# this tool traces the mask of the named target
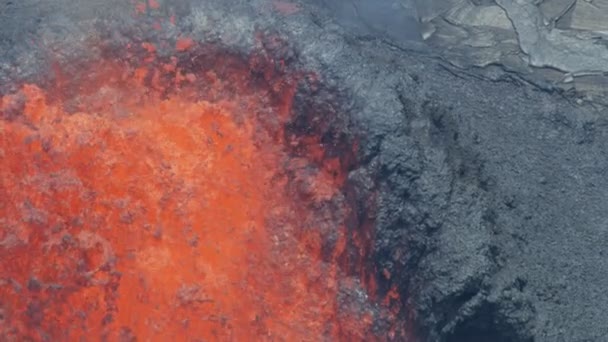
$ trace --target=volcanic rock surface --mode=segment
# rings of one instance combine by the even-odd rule
[[[291,170],[299,187],[292,192],[274,194],[268,206],[281,206],[295,194],[307,196],[314,211],[302,211],[296,204],[289,204],[290,215],[274,212],[276,219],[308,223],[331,222],[329,231],[307,235],[299,243],[279,245],[287,248],[302,248],[301,258],[286,259],[304,270],[303,274],[281,265],[277,272],[306,278],[307,289],[293,287],[286,310],[297,321],[280,321],[274,296],[254,300],[245,290],[243,302],[266,302],[269,315],[252,316],[258,330],[255,332],[269,338],[377,339],[398,341],[602,341],[606,339],[605,311],[608,307],[604,248],[608,221],[606,185],[607,123],[601,107],[580,107],[559,93],[552,93],[504,73],[490,79],[475,70],[452,70],[432,51],[412,41],[411,45],[394,44],[395,34],[390,30],[380,34],[377,25],[360,26],[344,17],[349,12],[323,1],[297,2],[279,0],[156,1],[0,1],[0,92],[4,95],[2,111],[4,147],[0,151],[0,333],[18,337],[13,330],[30,331],[32,338],[44,339],[55,333],[49,326],[49,319],[63,320],[70,316],[58,309],[45,316],[44,302],[53,291],[63,291],[45,280],[29,276],[43,266],[45,253],[34,259],[37,269],[17,268],[19,260],[7,262],[22,241],[33,244],[53,228],[46,226],[53,218],[35,203],[51,203],[53,198],[33,193],[36,179],[9,179],[40,161],[37,159],[51,148],[43,140],[21,142],[29,146],[22,166],[8,143],[29,134],[63,139],[63,149],[79,144],[61,133],[73,126],[73,133],[85,126],[89,130],[106,130],[104,138],[166,141],[166,144],[151,145],[154,155],[171,160],[187,175],[195,171],[185,159],[192,145],[203,142],[202,136],[192,141],[176,141],[171,133],[154,126],[163,121],[176,123],[176,130],[190,130],[199,112],[210,110],[212,104],[183,107],[164,82],[159,83],[158,101],[165,100],[163,106],[181,106],[184,115],[177,121],[162,115],[146,117],[160,102],[131,106],[131,113],[116,113],[135,127],[150,122],[141,137],[106,118],[81,118],[82,102],[61,101],[87,87],[71,79],[82,73],[106,75],[92,67],[101,58],[124,56],[135,42],[134,64],[162,60],[158,67],[175,68],[170,59],[178,53],[196,58],[196,46],[215,46],[229,52],[225,56],[247,56],[250,69],[263,74],[269,64],[283,76],[306,78],[287,103],[271,99],[290,87],[270,76],[266,80],[267,107],[289,108],[295,117],[274,122],[261,120],[269,135],[258,142],[289,141],[289,131],[298,137],[322,137],[289,145],[274,155],[246,149],[248,140],[241,137],[232,142],[242,159],[273,169],[288,157],[301,156]],[[96,267],[104,274],[100,279],[95,274],[72,285],[88,285],[83,296],[105,296],[104,303],[121,303],[127,295],[97,292],[99,284],[136,293],[138,284],[110,266],[123,265],[148,270],[154,279],[141,279],[158,292],[164,280],[173,291],[171,300],[200,307],[213,297],[225,300],[221,308],[227,316],[239,315],[220,288],[207,280],[206,286],[170,283],[167,254],[191,246],[173,245],[169,251],[136,250],[132,260],[114,260],[105,247],[108,242],[79,228],[91,222],[67,222],[78,235],[56,236],[57,244],[76,245],[92,253],[81,255],[69,249],[71,264],[81,275]],[[129,321],[119,307],[81,308],[106,325]],[[51,111],[69,123],[60,124],[52,120],[41,124],[30,99],[51,107],[60,100],[63,106]],[[118,212],[102,207],[89,208],[118,225],[128,225],[138,213]],[[331,301],[331,308],[310,315],[308,322],[296,313],[316,303],[304,294]],[[100,164],[89,164],[97,175],[121,151],[109,149]],[[139,326],[125,326],[118,331],[125,341],[149,336],[136,336]],[[238,119],[223,120],[219,128],[239,133]],[[227,196],[230,180],[223,180],[209,190]],[[42,101],[40,93],[56,88],[68,89]],[[200,333],[210,333],[194,321],[180,322]],[[55,210],[60,213],[88,203],[75,201]],[[148,227],[151,241],[164,237],[156,226]],[[264,275],[278,266],[254,261]],[[20,236],[18,226],[28,224],[39,230]],[[176,144],[186,156],[172,155],[166,144]],[[68,185],[66,174],[56,174],[53,184]],[[227,274],[239,273],[232,264],[218,264]],[[209,238],[225,236],[221,221]],[[258,283],[259,288],[281,293],[272,283]],[[266,230],[254,231],[254,241],[265,241]],[[220,171],[227,171],[237,166],[227,157]],[[184,225],[179,232],[194,238],[192,227]],[[326,280],[342,272],[341,286]],[[229,91],[241,95],[248,92],[226,83]],[[247,253],[236,252],[237,261],[250,262]],[[251,192],[273,190],[249,183]],[[25,312],[12,313],[11,309],[27,302]],[[180,196],[189,197],[188,186],[175,190]],[[211,123],[196,121],[207,130],[219,129]],[[80,325],[82,334],[103,332]],[[34,197],[34,200],[15,203],[6,199]],[[243,335],[216,335],[216,339],[242,338]],[[194,78],[185,72],[179,82],[193,82]],[[9,131],[26,116],[20,132]],[[72,149],[81,162],[88,152]],[[226,107],[211,110],[224,119]],[[141,77],[148,86],[155,83],[153,76]],[[237,333],[245,332],[236,322],[230,329]],[[416,30],[416,26],[400,22],[404,30]],[[146,91],[128,83],[134,94]],[[313,271],[320,280],[317,284],[308,278]],[[182,219],[178,210],[167,222]],[[131,150],[132,156],[145,155],[144,150]],[[233,324],[214,316],[215,324]],[[264,248],[255,256],[268,260]],[[270,174],[256,170],[259,180]],[[61,84],[78,84],[75,88],[62,88]],[[166,310],[189,310],[168,305]],[[224,214],[200,211],[218,218]],[[23,279],[17,280],[13,273],[20,271]],[[223,65],[213,58],[212,67]],[[238,249],[229,242],[222,247]],[[179,336],[178,329],[166,336]]]

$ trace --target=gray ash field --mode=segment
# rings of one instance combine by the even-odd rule
[[[358,220],[373,222],[373,241],[365,262],[375,273],[378,295],[383,298],[394,287],[399,293],[400,316],[411,337],[377,336],[381,340],[464,342],[471,341],[536,341],[543,342],[608,341],[608,267],[606,247],[608,239],[608,113],[601,103],[581,100],[538,75],[526,74],[512,67],[454,65],[439,49],[418,39],[425,29],[405,5],[383,27],[378,18],[387,18],[397,2],[356,1],[362,9],[374,7],[373,19],[360,19],[335,1],[212,0],[161,2],[159,14],[148,13],[150,22],[157,16],[177,16],[179,25],[158,31],[140,30],[129,12],[132,4],[127,1],[23,1],[0,1],[0,93],[8,93],[23,80],[36,80],[51,65],[44,52],[52,50],[67,61],[75,57],[94,60],[96,51],[82,49],[82,40],[95,36],[117,44],[136,36],[153,41],[159,37],[177,37],[185,33],[201,44],[213,43],[244,54],[254,50],[255,32],[275,33],[288,43],[290,53],[281,55],[300,68],[318,72],[327,91],[314,101],[334,103],[340,110],[337,118],[324,118],[337,126],[337,132],[360,140],[356,164],[347,178],[359,210]],[[296,100],[295,110],[305,114],[307,108]]]

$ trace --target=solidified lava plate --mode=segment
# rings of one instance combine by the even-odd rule
[[[288,129],[293,120],[293,100],[299,81],[314,87],[315,74],[288,70],[282,62],[254,55],[244,57],[215,47],[195,46],[191,40],[179,40],[172,57],[159,57],[153,44],[142,42],[109,52],[98,61],[81,63],[77,76],[56,68],[53,80],[37,84],[23,84],[18,91],[1,97],[0,106],[0,270],[0,341],[172,341],[253,341],[382,340],[396,333],[374,329],[380,320],[388,321],[396,313],[378,303],[361,273],[346,270],[363,269],[366,251],[364,235],[354,239],[348,231],[348,217],[353,213],[343,191],[350,159],[330,156],[317,133]],[[344,156],[352,156],[356,145],[353,141],[342,150]],[[359,254],[357,258],[345,257],[347,249]]]

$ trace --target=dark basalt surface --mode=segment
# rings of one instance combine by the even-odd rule
[[[252,50],[255,31],[272,32],[290,42],[296,63],[309,70],[317,70],[347,116],[342,133],[360,138],[359,163],[349,177],[366,212],[360,215],[375,222],[373,255],[368,256],[376,269],[381,294],[396,284],[403,302],[402,315],[419,341],[602,341],[608,339],[605,313],[608,308],[608,268],[604,251],[608,234],[608,135],[604,108],[577,106],[557,92],[548,92],[504,72],[489,78],[480,71],[452,70],[434,53],[412,41],[411,47],[391,43],[395,32],[357,31],[336,17],[337,9],[320,0],[296,4],[297,11],[287,11],[275,1],[204,0],[191,2],[165,2],[157,15],[177,14],[181,27],[164,29],[163,34],[177,36],[184,32],[198,40],[219,43],[240,51]],[[8,91],[17,80],[33,77],[50,65],[43,51],[59,51],[65,56],[95,57],[95,51],[81,49],[79,38],[98,35],[104,39],[119,40],[134,34],[151,40],[162,33],[138,30],[123,1],[28,1],[0,1],[0,91]],[[374,192],[377,202],[366,200]]]

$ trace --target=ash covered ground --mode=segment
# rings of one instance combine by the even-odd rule
[[[271,32],[284,38],[291,45],[289,59],[306,69],[319,71],[332,97],[317,99],[338,104],[345,123],[342,132],[360,139],[359,166],[350,173],[349,182],[361,207],[360,218],[374,220],[373,254],[368,256],[378,275],[378,291],[385,294],[396,285],[403,305],[402,319],[407,322],[416,341],[608,341],[608,324],[605,315],[608,305],[605,241],[608,237],[607,159],[608,131],[604,108],[599,106],[580,105],[561,92],[537,86],[506,71],[494,70],[490,78],[482,69],[454,69],[433,50],[416,41],[414,33],[403,36],[358,23],[340,8],[322,1],[220,0],[161,2],[158,10],[145,9],[149,22],[174,15],[179,19],[177,27],[162,27],[160,32],[139,28],[131,14],[132,3],[125,1],[28,1],[0,1],[0,91],[8,92],[23,79],[36,79],[50,67],[47,51],[55,51],[59,63],[75,58],[95,58],[97,51],[83,48],[82,42],[91,37],[118,42],[135,35],[149,40],[186,34],[197,41],[218,43],[236,51],[252,51],[256,32]],[[418,28],[405,14],[398,28],[410,32]],[[378,17],[391,11],[385,8],[378,7]],[[376,202],[368,200],[375,193]]]

